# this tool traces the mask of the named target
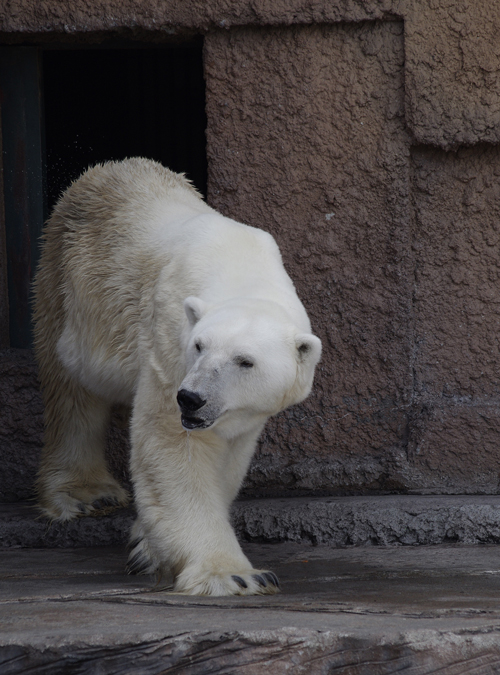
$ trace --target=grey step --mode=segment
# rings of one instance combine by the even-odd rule
[[[281,579],[282,593],[272,596],[215,598],[177,595],[154,586],[154,579],[124,575],[125,553],[122,547],[98,547],[82,549],[5,549],[0,552],[0,673],[7,675],[53,675],[73,673],[80,675],[142,675],[159,673],[273,675],[325,675],[387,675],[401,671],[410,675],[437,673],[444,675],[487,675],[500,672],[500,547],[461,545],[338,548],[286,543],[282,544],[245,544],[245,552],[258,568],[273,569]]]
[[[315,498],[265,499],[235,502],[233,509],[233,522],[238,535],[243,541],[278,542],[304,542],[340,547],[344,546],[389,545],[427,545],[454,542],[464,544],[500,544],[500,496],[399,496],[362,496]],[[104,545],[125,543],[134,515],[133,509],[125,509],[106,516],[80,518],[69,523],[50,523],[41,517],[34,506],[26,503],[0,504],[0,547],[67,547]]]

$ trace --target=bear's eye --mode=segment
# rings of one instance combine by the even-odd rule
[[[195,346],[197,352],[201,352],[202,348],[201,343],[196,341]]]
[[[236,361],[239,366],[243,368],[252,368],[255,364],[247,358],[243,357],[238,357],[237,356]]]

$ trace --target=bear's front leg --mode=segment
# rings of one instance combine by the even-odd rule
[[[145,404],[139,395],[132,421],[132,448],[131,467],[139,518],[132,533],[129,567],[130,572],[151,572],[159,569],[174,574],[174,592],[198,595],[243,595],[276,593],[280,587],[277,578],[271,571],[254,569],[242,550],[229,521],[229,506],[224,484],[230,449],[227,443],[208,430],[188,433],[180,426],[178,413],[166,413],[158,398]]]

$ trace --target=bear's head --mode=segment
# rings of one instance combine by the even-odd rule
[[[321,356],[321,342],[315,335],[297,331],[285,310],[278,304],[265,300],[238,300],[211,307],[198,298],[190,297],[183,302],[189,325],[189,335],[185,345],[187,374],[179,388],[177,398],[182,418],[182,425],[186,430],[213,428],[220,436],[230,439],[249,431],[268,417],[306,398],[311,389],[315,367]]]

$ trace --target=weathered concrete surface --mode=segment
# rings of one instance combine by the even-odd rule
[[[489,675],[500,671],[500,613],[497,599],[500,589],[499,548],[462,546],[329,549],[286,544],[265,546],[247,545],[246,552],[257,565],[272,567],[282,580],[282,594],[273,597],[193,598],[152,589],[152,580],[128,577],[122,573],[126,554],[115,549],[99,548],[67,551],[0,551],[0,668],[2,673],[101,673],[250,673],[340,673],[344,675],[382,675],[402,671],[416,675],[438,672],[449,675]]]
[[[411,394],[411,293],[410,242],[408,229],[409,147],[404,122],[403,24],[396,22],[374,24],[256,29],[250,28],[210,33],[205,42],[208,129],[209,201],[224,214],[269,230],[278,241],[286,265],[306,305],[316,333],[322,338],[324,351],[310,399],[268,424],[263,448],[253,464],[245,488],[255,490],[283,487],[293,490],[318,489],[381,489],[388,473],[396,484],[406,433],[406,410]],[[259,81],[258,95],[254,94],[251,83]]]
[[[414,179],[415,227],[412,246],[415,258],[415,292],[414,297],[416,354],[414,362],[416,370],[415,391],[419,397],[445,397],[451,400],[485,405],[497,401],[500,393],[500,351],[498,339],[500,320],[500,298],[498,291],[500,272],[499,246],[500,242],[500,146],[486,146],[463,149],[453,154],[433,149],[415,149],[412,154]]]
[[[252,500],[235,504],[233,521],[239,537],[249,541],[275,541],[308,542],[333,546],[362,545],[423,545],[447,542],[458,542],[466,544],[500,543],[500,498],[492,496],[415,496],[399,496],[346,497],[315,499],[301,498],[265,500]]]
[[[8,349],[0,351],[0,454],[1,460],[0,483],[0,503],[13,502],[35,498],[34,484],[36,479],[43,440],[43,405],[37,377],[37,367],[30,350]],[[128,430],[128,418],[123,410],[117,408],[113,414],[108,436],[107,456],[110,467],[116,477],[129,488],[128,468],[127,464],[129,451]]]
[[[10,350],[0,350],[0,452],[1,460],[0,483],[0,502],[9,502],[32,498],[34,494],[33,488],[42,444],[43,420],[43,407],[37,379],[37,370],[31,353],[26,350]]]
[[[6,504],[0,504],[0,547],[45,547],[49,548],[108,545],[126,542],[135,516],[133,509],[120,509],[111,514],[77,519],[68,523],[49,522],[47,518],[43,517],[33,502],[17,502]]]
[[[227,30],[239,26],[260,26],[324,24],[384,20],[403,20],[405,25],[405,66],[407,122],[417,142],[431,144],[448,149],[483,142],[499,143],[500,137],[500,52],[497,36],[500,29],[500,6],[496,3],[484,3],[473,0],[352,0],[321,0],[313,2],[301,0],[214,0],[208,3],[203,0],[188,0],[184,2],[149,0],[138,3],[133,0],[100,0],[90,3],[82,0],[62,5],[58,0],[19,0],[15,3],[5,3],[0,9],[0,34],[5,42],[30,39],[85,39],[97,42],[107,36],[159,40],[197,31],[209,31],[219,28]]]
[[[500,497],[492,496],[374,496],[364,497],[270,499],[239,501],[233,505],[233,524],[240,539],[249,542],[286,542],[324,544],[334,547],[384,545],[426,545],[453,542],[472,545],[500,543]],[[134,516],[133,509],[118,510],[112,514],[97,517],[85,517],[63,524],[42,519],[35,507],[28,504],[0,504],[0,547],[71,547],[105,545],[126,542]]]
[[[82,0],[63,6],[55,0],[42,0],[38,3],[31,0],[18,0],[15,5],[6,5],[0,9],[0,30],[4,35],[4,39],[17,34],[24,35],[54,33],[62,35],[106,31],[117,32],[124,29],[171,35],[193,29],[201,31],[245,25],[266,25],[374,20],[401,16],[408,2],[397,0],[345,0],[312,2],[301,0],[230,0],[214,0],[208,3],[203,0],[187,0],[181,4],[173,0],[145,0],[139,4],[133,0],[95,0],[90,4]]]
[[[406,3],[406,28],[405,32],[407,121],[417,142],[429,144],[447,149],[484,142],[496,143],[500,141],[500,51],[498,36],[500,29],[500,6],[496,3],[475,2],[471,0],[418,0],[418,2]]]
[[[498,336],[500,321],[500,298],[498,292],[500,273],[500,146],[483,146],[450,153],[422,148],[413,151],[415,230],[413,241],[415,268],[413,303],[414,329],[414,394],[409,423],[408,456],[416,477],[419,472],[429,489],[443,492],[461,486],[465,493],[474,485],[481,485],[484,491],[498,492],[500,471],[500,354]]]
[[[500,154],[498,147],[476,147],[451,154],[421,147],[411,152],[404,116],[403,25],[388,22],[375,24],[213,31],[206,39],[209,176],[209,200],[224,213],[270,230],[279,242],[286,263],[323,342],[324,352],[311,399],[271,421],[245,484],[245,492],[264,495],[286,490],[291,494],[309,491],[395,491],[497,493],[500,474],[498,330],[500,315],[497,290],[499,250],[498,229]],[[257,97],[251,86],[259,81]]]

